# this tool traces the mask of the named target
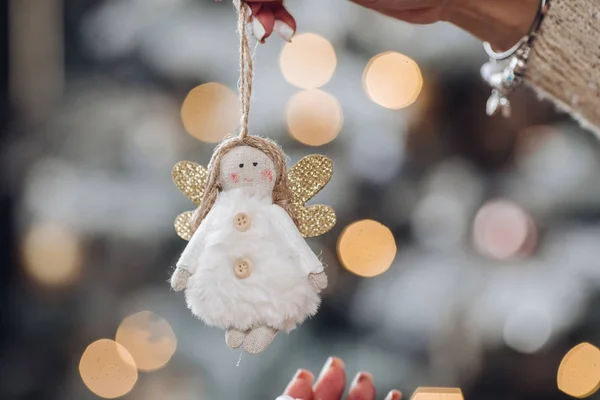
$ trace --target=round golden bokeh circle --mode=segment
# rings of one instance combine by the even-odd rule
[[[362,220],[353,223],[346,227],[338,239],[337,248],[338,256],[343,266],[349,271],[357,275],[364,277],[373,277],[384,273],[390,268],[396,255],[397,249],[394,237],[389,228],[379,222],[372,220]]]
[[[167,321],[161,317],[149,311],[143,311],[134,314],[124,319],[117,330],[116,337],[116,342],[120,344],[127,349],[128,353],[133,357],[138,369],[142,371],[153,371],[161,368],[167,364],[173,355],[177,347],[177,339],[171,327]]]
[[[403,54],[391,51],[376,55],[370,60],[365,69],[363,75],[363,87],[369,98],[374,102],[386,108],[395,110],[404,108],[415,102],[421,92],[423,85],[423,78],[418,64],[411,58]]]
[[[588,397],[595,393],[600,387],[600,349],[588,343],[582,343],[572,348],[563,358],[558,369],[557,380],[558,388],[565,393],[576,398],[583,398]]]
[[[137,381],[138,377],[138,373],[135,362],[132,357],[124,347],[112,340],[108,339],[101,339],[94,342],[87,347],[80,359],[79,368],[80,375],[84,383],[90,391],[102,398],[110,399],[120,397],[130,392]]]
[[[327,83],[332,77],[335,71],[337,64],[337,58],[332,44],[326,39],[314,33],[303,33],[305,34],[296,35],[290,43],[286,44],[281,53],[280,58],[280,67],[285,79],[291,84],[303,89],[312,89],[320,87]]]
[[[288,128],[290,135],[299,142],[311,146],[320,146],[328,143],[334,140],[338,135],[341,130],[343,123],[343,113],[340,105],[336,98],[322,90],[314,89],[312,90],[305,90],[298,93],[291,98],[288,104],[286,113]]]
[[[181,109],[181,116],[183,124],[187,132],[192,136],[204,142],[211,143],[219,142],[223,137],[236,131],[238,127],[240,116],[240,108],[238,99],[235,92],[222,84],[212,82],[200,85],[190,91],[183,103]]]

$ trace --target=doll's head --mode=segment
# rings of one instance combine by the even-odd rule
[[[209,174],[202,202],[192,217],[192,228],[194,232],[212,208],[220,191],[226,191],[234,188],[251,186],[272,193],[273,202],[286,210],[295,223],[296,217],[291,205],[293,193],[288,186],[287,177],[286,156],[276,143],[268,139],[255,136],[246,137],[233,137],[222,141],[215,150],[208,166]]]
[[[241,187],[249,187],[265,193],[272,193],[275,184],[276,172],[273,160],[267,156],[264,152],[255,147],[244,145],[240,145],[229,150],[226,154],[222,155],[220,162],[219,179],[220,186],[223,191]]]

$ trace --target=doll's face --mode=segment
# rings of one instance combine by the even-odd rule
[[[223,190],[227,190],[239,187],[255,187],[271,192],[273,189],[277,173],[275,170],[273,162],[265,153],[253,147],[247,146],[240,146],[232,149],[222,156],[220,164],[220,179]]]

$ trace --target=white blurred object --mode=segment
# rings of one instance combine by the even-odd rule
[[[467,236],[469,225],[469,219],[475,205],[479,202],[483,192],[483,187],[480,176],[467,164],[459,160],[450,160],[437,167],[426,180],[424,187],[424,196],[416,206],[411,217],[411,221],[417,240],[428,249],[441,250],[449,250],[461,244]]]
[[[519,257],[529,256],[535,245],[537,236],[534,222],[524,210],[515,203],[505,200],[494,200],[485,204],[476,214],[473,225],[473,240],[476,247],[483,254],[500,260],[513,259]]]
[[[511,175],[507,181],[507,188],[511,193],[511,197],[534,213],[545,215],[558,210],[563,213],[566,209],[600,204],[600,176],[597,172],[600,168],[600,161],[597,155],[597,149],[581,136],[574,133],[572,128],[558,126],[556,127],[536,127],[538,131],[545,128],[547,132],[538,132],[538,136],[535,141],[535,145],[528,154],[522,155],[517,164],[517,174]]]
[[[375,129],[370,131],[368,124],[357,122],[358,126],[357,131],[362,133],[350,137],[349,162],[349,166],[352,170],[353,174],[367,181],[381,184],[386,183],[393,179],[399,171],[404,159],[404,148],[402,137],[399,132]]]
[[[517,351],[526,354],[531,354],[540,350],[547,342],[552,332],[552,323],[546,308],[533,305],[524,305],[517,308],[509,314],[503,329],[504,340],[507,345]]]

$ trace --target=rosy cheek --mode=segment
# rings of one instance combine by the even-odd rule
[[[272,172],[270,169],[266,169],[261,172],[261,175],[264,180],[268,180],[270,182],[274,181],[273,180]]]
[[[231,173],[231,179],[234,183],[238,183],[240,179],[240,178],[239,174],[235,173]]]

